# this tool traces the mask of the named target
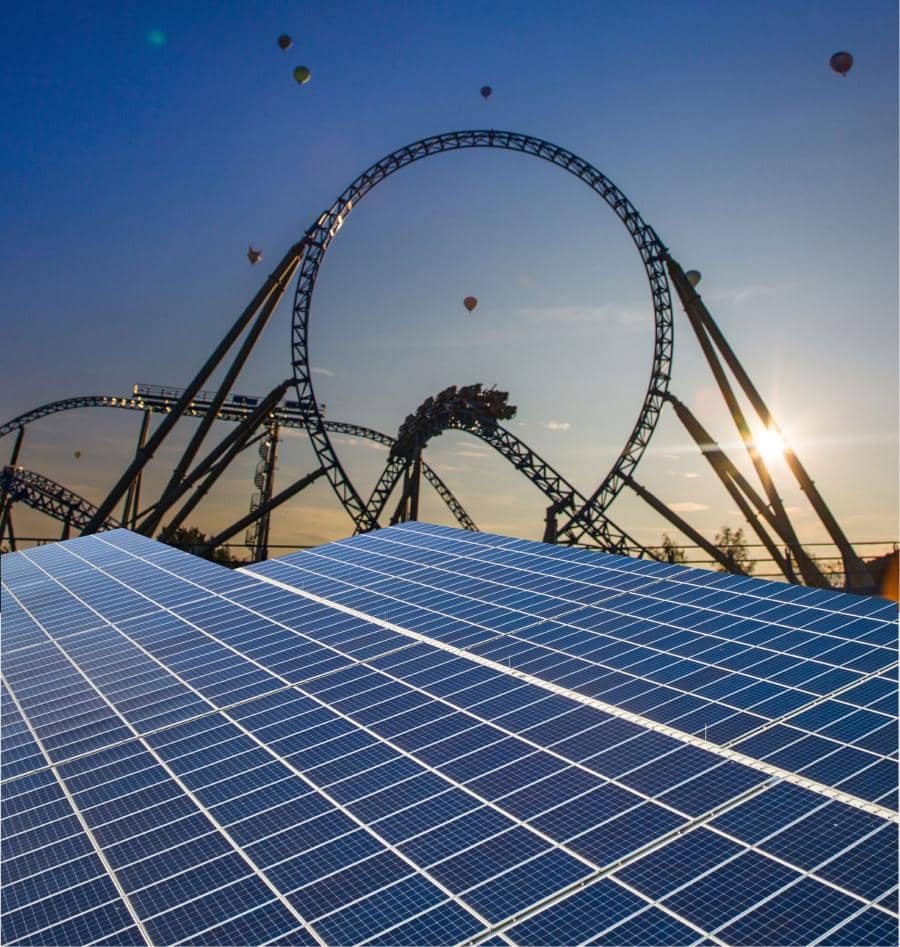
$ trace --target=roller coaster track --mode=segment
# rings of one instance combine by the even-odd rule
[[[370,504],[364,503],[343,467],[332,444],[314,392],[308,342],[313,290],[327,249],[359,201],[380,182],[413,162],[435,155],[473,148],[489,148],[521,153],[545,160],[576,176],[609,205],[622,222],[639,253],[650,288],[655,330],[654,350],[649,383],[637,421],[617,460],[589,499],[575,512],[566,527],[567,536],[604,529],[603,515],[633,473],[657,424],[670,380],[673,334],[671,295],[665,267],[666,250],[653,228],[646,224],[623,192],[604,174],[574,153],[544,140],[512,132],[492,130],[468,130],[442,134],[422,139],[395,151],[373,164],[353,181],[305,233],[294,304],[292,330],[292,362],[298,401],[312,444],[334,490],[359,532],[378,528]]]
[[[23,502],[31,508],[48,515],[78,530],[83,529],[96,513],[98,508],[79,495],[50,479],[21,467],[5,466],[0,474],[0,486],[7,496],[9,503]],[[114,529],[120,526],[119,522],[110,517],[104,521],[103,529]]]
[[[89,395],[64,399],[40,406],[0,425],[0,439],[39,419],[64,411],[92,407],[116,408],[121,410],[148,411],[155,413],[167,413],[180,395],[180,389],[159,388],[152,386],[140,386],[142,390],[126,397],[107,395]],[[463,528],[477,532],[477,526],[450,489],[433,469],[425,464],[423,474]],[[383,445],[389,449],[395,444],[394,438],[381,432],[363,426],[337,421],[324,421],[328,431],[335,434],[362,438]],[[249,417],[260,398],[237,396],[241,401],[236,403],[233,395],[231,400],[221,407],[217,415],[218,420],[240,422]],[[303,414],[288,404],[277,408],[272,414],[281,426],[305,430]],[[187,414],[204,417],[212,402],[203,391],[192,403]],[[83,503],[88,503],[71,494]],[[22,499],[27,502],[27,495]]]
[[[442,415],[441,430],[460,430],[471,434],[490,446],[525,476],[548,497],[558,512],[572,512],[585,507],[590,502],[554,468],[523,442],[494,419],[475,412],[451,412]],[[605,549],[625,554],[656,559],[657,556],[610,521],[604,513],[600,512],[583,519],[584,530]],[[367,507],[371,516],[376,520],[380,517],[393,490],[410,465],[410,457],[393,451],[369,499]],[[439,434],[440,430],[431,429],[420,436],[419,443],[422,447],[430,438]]]

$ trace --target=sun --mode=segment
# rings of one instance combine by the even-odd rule
[[[769,428],[765,428],[755,436],[755,446],[765,462],[770,462],[782,456],[786,446],[782,436],[775,430]]]

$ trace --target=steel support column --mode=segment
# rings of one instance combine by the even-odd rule
[[[120,500],[135,477],[154,455],[174,426],[188,408],[194,397],[250,322],[257,311],[279,284],[285,272],[294,271],[304,246],[304,241],[300,241],[291,248],[227,333],[182,394],[175,408],[164,419],[155,432],[116,483],[99,507],[95,516],[84,529],[83,534],[96,532]]]

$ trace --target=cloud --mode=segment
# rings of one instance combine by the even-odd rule
[[[669,504],[670,509],[675,512],[696,512],[710,509],[708,505],[688,501]]]
[[[718,302],[738,305],[763,298],[776,296],[788,290],[794,289],[796,284],[787,284],[779,286],[764,284],[752,284],[739,287],[712,291],[704,296],[711,302]]]
[[[571,423],[562,421],[551,420],[541,425],[545,429],[553,431],[567,431],[571,429]]]
[[[330,438],[332,443],[338,445],[351,447],[362,446],[379,451],[384,451],[388,450],[388,446],[360,437],[355,437],[347,435],[335,435]]]
[[[688,472],[683,474],[684,479],[695,479],[700,477],[700,474],[693,472]]]
[[[322,367],[315,366],[310,368],[310,373],[331,377],[335,377],[335,372],[326,368]]]
[[[544,322],[548,321],[563,322],[592,322],[611,323],[621,328],[638,326],[643,324],[653,325],[653,310],[649,307],[645,309],[633,306],[609,303],[598,306],[569,306],[525,307],[515,310],[514,314],[519,317]]]
[[[455,456],[460,457],[478,458],[479,459],[487,456],[487,452],[482,450],[472,449],[460,449],[455,452]]]

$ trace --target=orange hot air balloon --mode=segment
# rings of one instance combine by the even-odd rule
[[[468,296],[463,300],[463,304],[467,310],[470,314],[476,307],[478,303],[477,297],[472,296]]]
[[[845,77],[852,67],[854,61],[851,53],[844,51],[840,51],[832,55],[830,59],[830,65],[833,71]]]
[[[261,260],[263,255],[261,251],[253,248],[251,243],[248,248],[247,255],[248,259],[253,266]]]
[[[292,40],[290,36],[286,34],[283,34],[278,37],[278,45],[281,50],[284,51],[288,50],[292,45]]]
[[[481,96],[486,100],[491,96],[493,91],[491,87],[486,85],[486,86],[481,87],[480,92]]]

